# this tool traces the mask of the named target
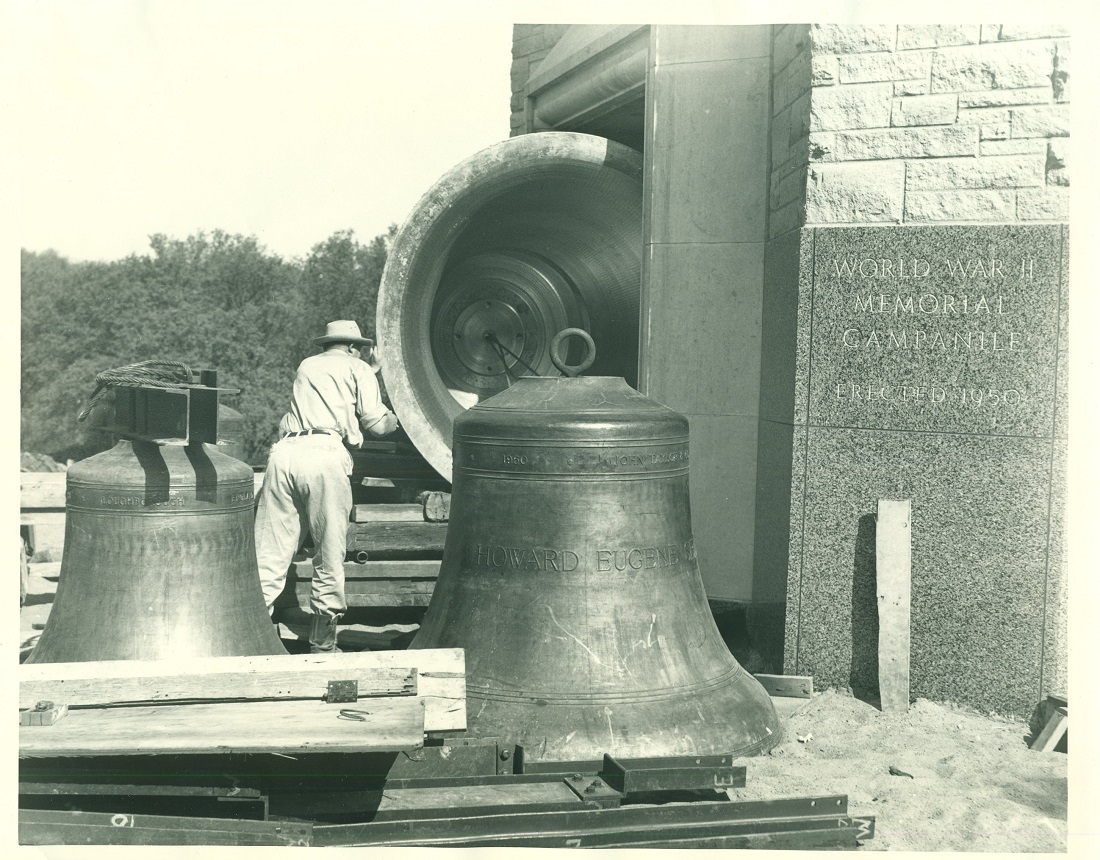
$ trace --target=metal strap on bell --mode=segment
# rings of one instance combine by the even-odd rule
[[[586,331],[568,331],[554,339],[552,354],[564,377],[521,377],[509,388],[458,416],[454,422],[451,519],[437,586],[413,648],[462,647],[466,652],[468,732],[522,745],[529,761],[595,760],[605,753],[628,757],[706,754],[752,755],[778,743],[781,729],[767,692],[732,657],[721,638],[707,604],[692,535],[688,484],[689,442],[687,418],[633,390],[622,378],[569,376],[591,365],[595,350]],[[559,353],[564,338],[579,335],[589,348],[585,360],[568,366]]]
[[[118,412],[124,399],[131,432],[135,415],[155,424],[156,434],[177,433],[178,438],[126,438],[110,450],[73,464],[67,472],[65,542],[59,582],[47,624],[27,663],[133,659],[152,660],[215,656],[245,656],[286,653],[269,618],[260,589],[253,533],[253,474],[250,466],[220,451],[216,429],[217,391],[195,389],[146,391],[133,386],[111,406]],[[150,409],[146,399],[154,399],[158,408]]]

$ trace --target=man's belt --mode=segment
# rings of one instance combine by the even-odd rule
[[[337,435],[336,431],[320,429],[309,429],[305,430],[292,432],[285,434],[282,438],[287,438],[317,434],[326,435]]]

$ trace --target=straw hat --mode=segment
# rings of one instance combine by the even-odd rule
[[[327,324],[325,334],[315,339],[315,343],[326,344],[338,342],[365,345],[373,345],[373,340],[362,336],[359,326],[355,321],[347,320],[337,320]]]

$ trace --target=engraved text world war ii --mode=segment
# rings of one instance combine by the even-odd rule
[[[802,279],[801,368],[796,385],[796,436],[791,491],[790,575],[787,592],[785,669],[828,685],[874,688],[877,682],[874,547],[874,514],[879,499],[912,499],[912,695],[975,704],[1025,714],[1064,674],[1064,619],[1057,609],[1064,584],[1063,541],[1066,431],[1065,350],[1067,234],[1062,226],[960,226],[816,229],[812,238],[812,278]]]

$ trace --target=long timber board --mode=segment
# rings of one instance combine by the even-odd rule
[[[188,659],[184,661],[125,661],[25,664],[18,667],[21,706],[29,707],[42,700],[70,706],[68,714],[52,726],[27,726],[20,733],[21,756],[130,754],[230,750],[370,751],[420,746],[425,732],[461,732],[466,728],[464,652],[460,649],[419,649],[372,652]],[[329,681],[354,681],[363,688],[358,700],[341,707],[368,711],[373,720],[361,723],[337,718],[341,705],[326,702]],[[374,720],[383,739],[380,746],[364,738]],[[327,726],[314,741],[311,719],[320,719]],[[102,741],[88,736],[95,731],[103,733]]]

